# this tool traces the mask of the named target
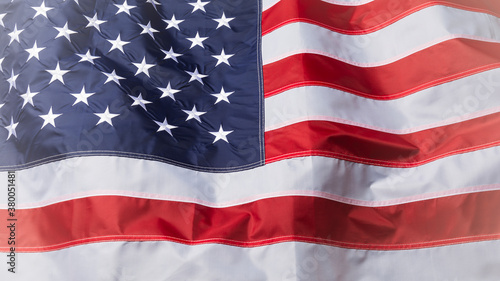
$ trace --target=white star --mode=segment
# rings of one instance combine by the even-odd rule
[[[155,10],[157,10],[157,7],[155,6],[160,5],[162,4],[154,0],[146,0],[146,3],[148,3],[152,4]]]
[[[35,57],[38,61],[39,59],[39,52],[45,49],[45,47],[39,48],[38,49],[37,44],[35,40],[33,47],[29,49],[26,49],[26,50],[29,54],[29,56],[27,60],[28,62],[31,58]]]
[[[182,56],[182,54],[178,54],[174,52],[172,46],[169,51],[161,50],[165,55],[164,59],[167,60],[167,59],[171,59],[178,63],[177,57]]]
[[[181,91],[180,90],[174,89],[171,88],[171,86],[170,82],[169,82],[166,88],[157,88],[163,93],[161,97],[159,98],[169,97],[175,101],[175,99],[174,94],[175,94]]]
[[[156,132],[165,131],[172,136],[173,136],[171,130],[179,127],[168,124],[166,117],[165,120],[162,122],[160,122],[153,120],[159,127],[158,131]]]
[[[149,34],[154,40],[154,37],[153,33],[155,32],[159,32],[159,31],[151,27],[151,21],[150,23],[149,21],[147,25],[143,25],[139,23],[138,23],[143,29],[143,31],[139,34]]]
[[[4,14],[0,14],[0,25],[3,27],[5,27],[3,20],[3,19],[6,15],[6,13],[2,13]]]
[[[146,57],[144,57],[141,63],[133,63],[138,69],[135,75],[137,76],[138,74],[143,73],[150,77],[149,74],[149,68],[150,68],[156,65],[152,64],[147,64],[145,58]]]
[[[218,25],[216,29],[221,28],[219,27],[225,26],[229,28],[231,28],[229,24],[230,21],[234,19],[235,18],[226,18],[226,17],[223,11],[222,17],[219,19],[213,19],[213,20],[218,22]]]
[[[109,112],[109,107],[107,107],[104,113],[93,113],[96,115],[100,118],[96,125],[98,125],[104,122],[106,122],[112,126],[113,126],[112,122],[112,118],[119,116],[119,114],[113,114]]]
[[[197,0],[197,2],[195,3],[187,3],[193,6],[194,7],[192,13],[193,13],[197,10],[203,10],[201,11],[206,12],[204,6],[210,3],[208,2],[210,1],[204,2],[200,1],[202,0]]]
[[[16,127],[17,127],[19,123],[14,123],[13,118],[12,116],[11,118],[11,122],[9,126],[3,127],[6,128],[8,130],[8,134],[7,141],[12,135],[17,138]]]
[[[45,120],[41,128],[42,129],[47,125],[49,124],[53,126],[54,128],[56,127],[55,123],[55,119],[61,116],[63,114],[53,114],[52,109],[52,107],[50,107],[48,114],[44,115],[40,115],[38,116]]]
[[[12,69],[11,76],[7,81],[9,84],[9,93],[12,88],[13,88],[17,89],[16,85],[16,81],[19,75],[20,74],[14,75],[14,73]]]
[[[140,95],[137,97],[130,95],[129,95],[134,101],[132,105],[133,106],[139,105],[146,111],[147,111],[146,106],[146,104],[148,104],[152,102],[143,99],[142,94],[138,94]]]
[[[24,29],[18,30],[17,28],[17,24],[15,24],[15,27],[13,31],[8,34],[11,38],[9,45],[15,40],[15,41],[20,42],[19,36],[20,34],[23,30]]]
[[[112,44],[112,46],[109,51],[110,52],[115,49],[117,49],[124,53],[123,48],[123,46],[130,43],[131,42],[123,41],[121,39],[120,34],[119,34],[116,40],[106,40]]]
[[[107,21],[99,20],[97,17],[97,13],[96,13],[93,18],[85,16],[85,17],[88,21],[89,22],[86,27],[95,27],[100,33],[100,25],[106,22]]]
[[[217,99],[215,103],[216,104],[221,101],[227,101],[225,102],[230,103],[228,99],[228,95],[229,96],[235,92],[227,92],[227,94],[222,86],[221,92],[217,94],[213,94],[211,95],[217,98]]]
[[[180,31],[180,29],[178,25],[184,21],[185,20],[178,20],[174,17],[176,16],[174,14],[171,19],[171,20],[163,20],[169,25],[165,28],[168,29],[172,27],[173,27]]]
[[[137,7],[135,6],[128,5],[127,1],[125,0],[122,5],[117,4],[113,4],[119,9],[116,13],[115,15],[120,14],[118,13],[124,12],[130,16],[130,9]]]
[[[208,75],[204,75],[199,73],[197,69],[197,67],[194,72],[185,71],[191,76],[189,82],[196,80],[202,84],[204,84],[202,80],[202,78],[208,77]]]
[[[97,56],[93,56],[90,54],[90,50],[88,50],[86,54],[76,54],[81,57],[81,60],[78,62],[82,62],[87,61],[91,63],[92,64],[94,64],[94,59],[97,59],[101,57]]]
[[[124,77],[118,76],[115,72],[115,70],[114,70],[110,73],[101,72],[107,76],[107,80],[103,83],[105,84],[111,81],[115,82],[116,84],[120,85],[119,79],[125,79]]]
[[[228,135],[234,131],[230,130],[232,131],[224,131],[222,125],[221,125],[218,132],[208,132],[216,137],[215,138],[213,142],[213,143],[217,142],[219,140],[223,140],[227,143],[229,143],[227,139],[227,135]]]
[[[30,90],[30,86],[28,85],[26,93],[21,95],[21,96],[24,100],[22,107],[23,109],[25,105],[29,103],[33,106],[34,106],[33,97],[40,93],[38,92],[33,92],[33,94]]]
[[[72,106],[73,106],[81,102],[87,105],[88,105],[88,101],[87,99],[91,96],[95,94],[96,93],[86,93],[85,88],[85,86],[84,85],[80,93],[72,93],[70,94],[76,98],[76,99]]]
[[[197,111],[196,106],[193,106],[193,109],[191,111],[187,110],[183,110],[188,116],[186,120],[187,121],[191,119],[194,119],[201,123],[201,121],[200,116],[206,113],[207,112],[201,112]]]
[[[58,80],[64,84],[65,84],[64,80],[63,79],[63,75],[70,71],[68,70],[61,70],[58,62],[55,69],[53,70],[45,70],[48,72],[52,75],[52,77],[49,83],[49,84],[56,80]]]
[[[220,55],[211,55],[218,60],[216,64],[217,67],[220,63],[224,63],[230,66],[230,64],[228,60],[230,58],[235,55],[233,54],[225,54],[225,52],[223,48],[222,51]]]
[[[41,5],[38,7],[30,7],[36,10],[36,14],[32,17],[34,18],[40,15],[45,16],[43,17],[48,18],[47,16],[47,12],[53,9],[53,7],[46,7],[44,1],[43,1]]]
[[[59,32],[57,36],[54,38],[57,38],[63,36],[71,42],[70,35],[78,32],[73,31],[68,28],[68,23],[66,22],[64,26],[61,28],[57,27],[53,27]]]
[[[197,32],[195,37],[193,38],[186,38],[193,43],[192,44],[190,48],[190,49],[194,47],[195,46],[199,46],[203,48],[204,48],[203,43],[201,43],[209,37],[200,37],[198,32]]]

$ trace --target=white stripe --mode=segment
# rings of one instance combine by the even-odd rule
[[[273,6],[279,2],[281,0],[263,0],[262,3],[263,7],[263,11],[265,11]]]
[[[263,37],[263,56],[264,64],[268,64],[292,55],[302,53],[312,53],[327,56],[354,65],[362,67],[372,67],[388,64],[429,47],[454,38],[466,38],[491,42],[500,42],[500,19],[488,14],[474,12],[442,6],[432,6],[412,14],[382,29],[370,34],[360,35],[348,35],[337,33],[315,25],[301,22],[291,23],[271,32]]]
[[[321,197],[354,205],[375,207],[393,205],[447,196],[492,190],[500,190],[500,174],[498,170],[500,163],[500,146],[478,151],[451,156],[425,165],[413,168],[391,168],[367,165],[321,157],[306,157],[280,161],[247,171],[225,174],[204,173],[181,168],[159,162],[115,157],[102,157],[98,156],[73,158],[17,172],[17,209],[23,209],[43,206],[72,199],[100,195],[118,195],[196,203],[213,207],[226,207],[250,202],[266,198],[295,195]],[[0,190],[6,190],[6,173],[0,173]],[[6,209],[7,192],[0,192],[1,208]]]
[[[500,69],[495,69],[436,86],[396,100],[376,100],[365,98],[341,91],[325,87],[309,86],[292,89],[266,99],[266,131],[273,130],[299,122],[310,120],[320,120],[337,122],[394,134],[406,134],[446,125],[457,123],[490,114],[500,112],[500,96],[494,93],[500,93]]]
[[[242,248],[215,244],[190,246],[168,242],[113,242],[90,244],[45,253],[17,253],[17,274],[8,273],[5,261],[0,272],[0,280],[19,281],[35,280],[40,281],[108,281],[112,280],[127,281],[137,281],[152,280],[158,281],[201,280],[252,280],[295,281],[334,280],[421,281],[470,280],[497,281],[500,275],[500,241],[487,241],[441,247],[399,251],[378,251],[346,249],[314,244],[291,242],[252,248]]]
[[[375,0],[323,0],[321,1],[336,5],[349,6],[359,6],[367,4],[372,2]]]

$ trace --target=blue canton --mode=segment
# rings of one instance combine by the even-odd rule
[[[217,172],[247,169],[263,164],[263,102],[260,53],[260,12],[259,1],[243,0],[142,0],[44,0],[0,0],[0,170],[22,169],[70,157],[100,155],[120,156],[161,161],[196,170]]]

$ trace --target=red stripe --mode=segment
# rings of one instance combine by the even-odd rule
[[[420,165],[448,156],[499,145],[500,141],[500,112],[482,117],[454,124],[403,135],[397,135],[354,126],[326,121],[308,121],[297,123],[278,129],[266,132],[265,136],[266,148],[266,164],[285,159],[312,155],[330,157],[361,163],[393,167],[412,167]]]
[[[219,243],[243,247],[252,247],[287,241],[301,241],[363,249],[404,249],[428,247],[474,241],[500,239],[500,214],[498,210],[500,191],[490,191],[435,199],[394,206],[374,208],[354,206],[321,198],[309,197],[283,197],[266,199],[242,205],[218,209],[187,203],[115,196],[105,196],[77,199],[35,209],[17,210],[16,252],[49,251],[91,242],[125,240],[143,241],[154,240],[166,240],[189,244]],[[7,234],[3,226],[0,241],[2,251],[6,251]]]
[[[353,35],[370,33],[381,29],[407,16],[420,10],[431,6],[440,5],[463,9],[466,10],[491,14],[495,16],[500,16],[500,1],[482,0],[447,0],[439,1],[417,0],[395,1],[376,1],[363,5],[355,7],[335,5],[324,2],[320,0],[281,0],[272,7],[263,12],[262,25],[263,35],[268,33],[284,25],[295,22],[305,22],[317,25],[340,33]]]
[[[325,56],[313,54],[302,54],[294,55],[273,63],[264,65],[264,82],[265,96],[268,97],[293,88],[310,85],[325,86],[349,92],[364,97],[383,100],[399,98],[430,87],[495,68],[500,67],[500,44],[466,39],[454,39],[433,46],[387,65],[367,68],[354,66]]]

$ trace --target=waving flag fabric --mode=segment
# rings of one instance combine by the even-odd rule
[[[0,207],[5,226],[0,229],[0,250],[6,261],[0,271],[1,280],[498,280],[500,276],[500,173],[500,3],[491,0],[405,1],[375,0],[262,0],[163,0],[79,0],[1,0],[0,5]]]

